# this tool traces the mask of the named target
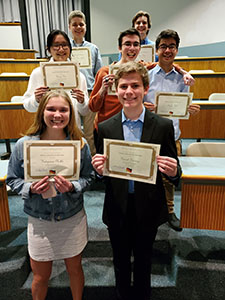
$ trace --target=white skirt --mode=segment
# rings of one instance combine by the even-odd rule
[[[84,209],[83,209],[75,215],[67,219],[58,222],[54,220],[48,221],[41,219],[28,216],[28,228],[27,232],[28,238],[28,251],[31,258],[36,261],[50,261],[73,257],[81,253],[87,243],[87,219],[86,214]]]

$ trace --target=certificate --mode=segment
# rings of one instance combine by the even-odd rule
[[[142,44],[141,49],[137,58],[136,57],[136,61],[153,62],[155,61],[155,46],[153,45],[143,45]]]
[[[92,63],[91,52],[90,48],[86,47],[74,47],[73,49],[72,47],[71,60],[74,62],[78,63],[80,68],[92,68]]]
[[[109,74],[111,74],[115,75],[119,68],[119,65],[109,65]],[[114,82],[111,87],[108,88],[108,95],[116,95],[116,87]]]
[[[42,69],[44,81],[45,86],[49,87],[51,89],[57,89],[62,88],[64,89],[79,88],[80,84],[80,78],[79,65],[73,62],[50,62],[52,63],[46,62],[48,63],[41,62],[40,65]]]
[[[156,156],[159,155],[160,145],[154,144],[143,143],[123,141],[120,140],[104,139],[104,153],[107,158],[104,167],[103,175],[108,176],[119,178],[144,182],[154,184],[156,183],[157,169]]]
[[[46,176],[54,177],[56,175],[61,175],[70,180],[79,180],[80,164],[80,141],[71,141],[37,140],[39,141],[30,140],[24,142],[24,173],[25,181],[37,181],[41,179]]]
[[[192,102],[193,93],[183,93],[163,92],[156,92],[155,99],[156,109],[156,113],[164,117],[170,118],[183,119],[189,119],[189,115],[188,108],[189,106]]]

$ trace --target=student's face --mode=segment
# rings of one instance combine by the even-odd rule
[[[85,36],[86,32],[86,25],[83,19],[79,17],[73,17],[69,25],[69,29],[71,32],[73,36],[74,40],[83,38]]]
[[[144,39],[147,35],[147,31],[149,30],[147,17],[145,16],[140,16],[136,21],[134,25],[134,27],[140,34],[142,39]]]
[[[119,82],[117,88],[117,95],[119,100],[125,109],[141,109],[143,101],[144,95],[146,95],[148,91],[148,85],[145,89],[141,77],[138,73],[134,72],[133,73],[127,74],[123,76],[119,79]]]
[[[121,51],[122,59],[123,63],[125,62],[134,61],[137,57],[139,53],[141,48],[140,45],[140,40],[138,36],[136,35],[126,35],[128,36],[124,36],[122,40],[122,47],[118,49]]]
[[[61,35],[57,35],[54,39],[51,47],[50,48],[50,52],[55,62],[56,61],[65,61],[69,58],[70,54],[70,48],[68,43],[66,39]]]
[[[172,64],[174,61],[174,59],[178,52],[175,39],[171,38],[164,39],[164,38],[160,40],[159,46],[157,52],[159,60],[159,63],[168,64]]]
[[[45,123],[47,127],[47,128],[52,129],[61,130],[65,128],[68,125],[70,117],[70,108],[69,104],[63,97],[59,96],[55,97],[50,98],[44,110],[43,117]]]

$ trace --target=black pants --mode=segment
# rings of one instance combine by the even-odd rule
[[[116,288],[117,298],[123,300],[133,299],[138,300],[149,300],[151,293],[151,286],[150,282],[151,278],[151,266],[152,250],[157,231],[157,227],[153,228],[143,228],[137,221],[134,206],[134,199],[133,195],[129,195],[128,204],[128,216],[123,226],[117,229],[113,228],[108,228],[109,232],[109,235],[113,251],[113,259],[116,283]],[[131,292],[131,279],[132,267],[131,260],[132,254],[134,259],[133,264],[133,289]]]

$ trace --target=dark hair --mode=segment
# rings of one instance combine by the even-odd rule
[[[46,51],[50,52],[50,48],[53,44],[54,40],[56,36],[61,35],[64,37],[67,42],[70,49],[70,54],[72,50],[72,49],[69,37],[68,36],[64,31],[58,30],[53,30],[48,34],[47,38],[47,42]]]
[[[140,75],[143,85],[145,89],[148,87],[149,83],[149,77],[148,72],[144,65],[137,62],[131,61],[130,62],[124,63],[120,65],[115,75],[115,85],[117,89],[119,82],[119,81],[123,76],[132,73],[137,73]]]
[[[138,18],[143,16],[147,18],[148,26],[149,30],[150,29],[152,24],[151,23],[151,17],[149,13],[141,10],[139,11],[135,14],[135,15],[132,20],[132,27],[135,27],[135,24]],[[147,35],[149,31],[148,29],[147,33]]]
[[[132,28],[128,29],[120,33],[118,40],[118,45],[120,49],[122,46],[122,40],[124,36],[131,35],[137,35],[139,37],[139,41],[141,44],[141,38],[139,33],[136,29]]]
[[[168,29],[163,31],[158,35],[158,36],[155,43],[156,49],[160,48],[159,47],[159,46],[161,39],[165,39],[172,38],[176,41],[176,46],[178,49],[180,41],[180,40],[179,36],[177,32],[173,30]]]

